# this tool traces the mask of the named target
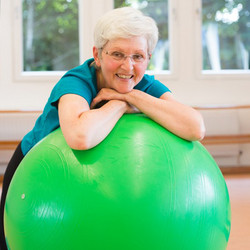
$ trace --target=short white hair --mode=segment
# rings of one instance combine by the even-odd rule
[[[142,12],[131,7],[123,7],[121,8],[114,9],[108,12],[103,16],[99,19],[95,27],[94,34],[94,44],[96,48],[100,49],[104,47],[107,42],[114,39],[123,38],[128,38],[142,36],[146,38],[148,47],[148,53],[151,55],[158,41],[158,29],[155,21],[151,17],[145,16]]]

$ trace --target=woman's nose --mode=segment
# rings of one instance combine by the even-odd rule
[[[121,67],[124,69],[129,70],[133,69],[134,65],[133,59],[131,57],[127,56],[123,61]]]

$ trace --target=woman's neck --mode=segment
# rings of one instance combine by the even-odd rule
[[[97,84],[98,93],[102,88],[106,87],[105,86],[105,81],[102,74],[101,69],[96,69]]]

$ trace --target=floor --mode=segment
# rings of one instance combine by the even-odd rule
[[[231,232],[227,250],[250,250],[250,174],[241,175],[237,174],[232,175],[225,175],[225,179],[228,187],[231,204],[232,219],[231,220]],[[0,193],[1,191],[1,183],[0,185]]]
[[[244,175],[226,175],[225,177],[229,192],[230,199],[231,203],[231,210],[232,214],[231,223],[231,232],[227,250],[250,250],[250,174]]]

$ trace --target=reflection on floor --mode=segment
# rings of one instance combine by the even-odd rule
[[[231,232],[227,250],[246,250],[250,249],[250,174],[240,175],[225,175],[225,179],[228,187],[231,204],[232,217],[231,222]]]

